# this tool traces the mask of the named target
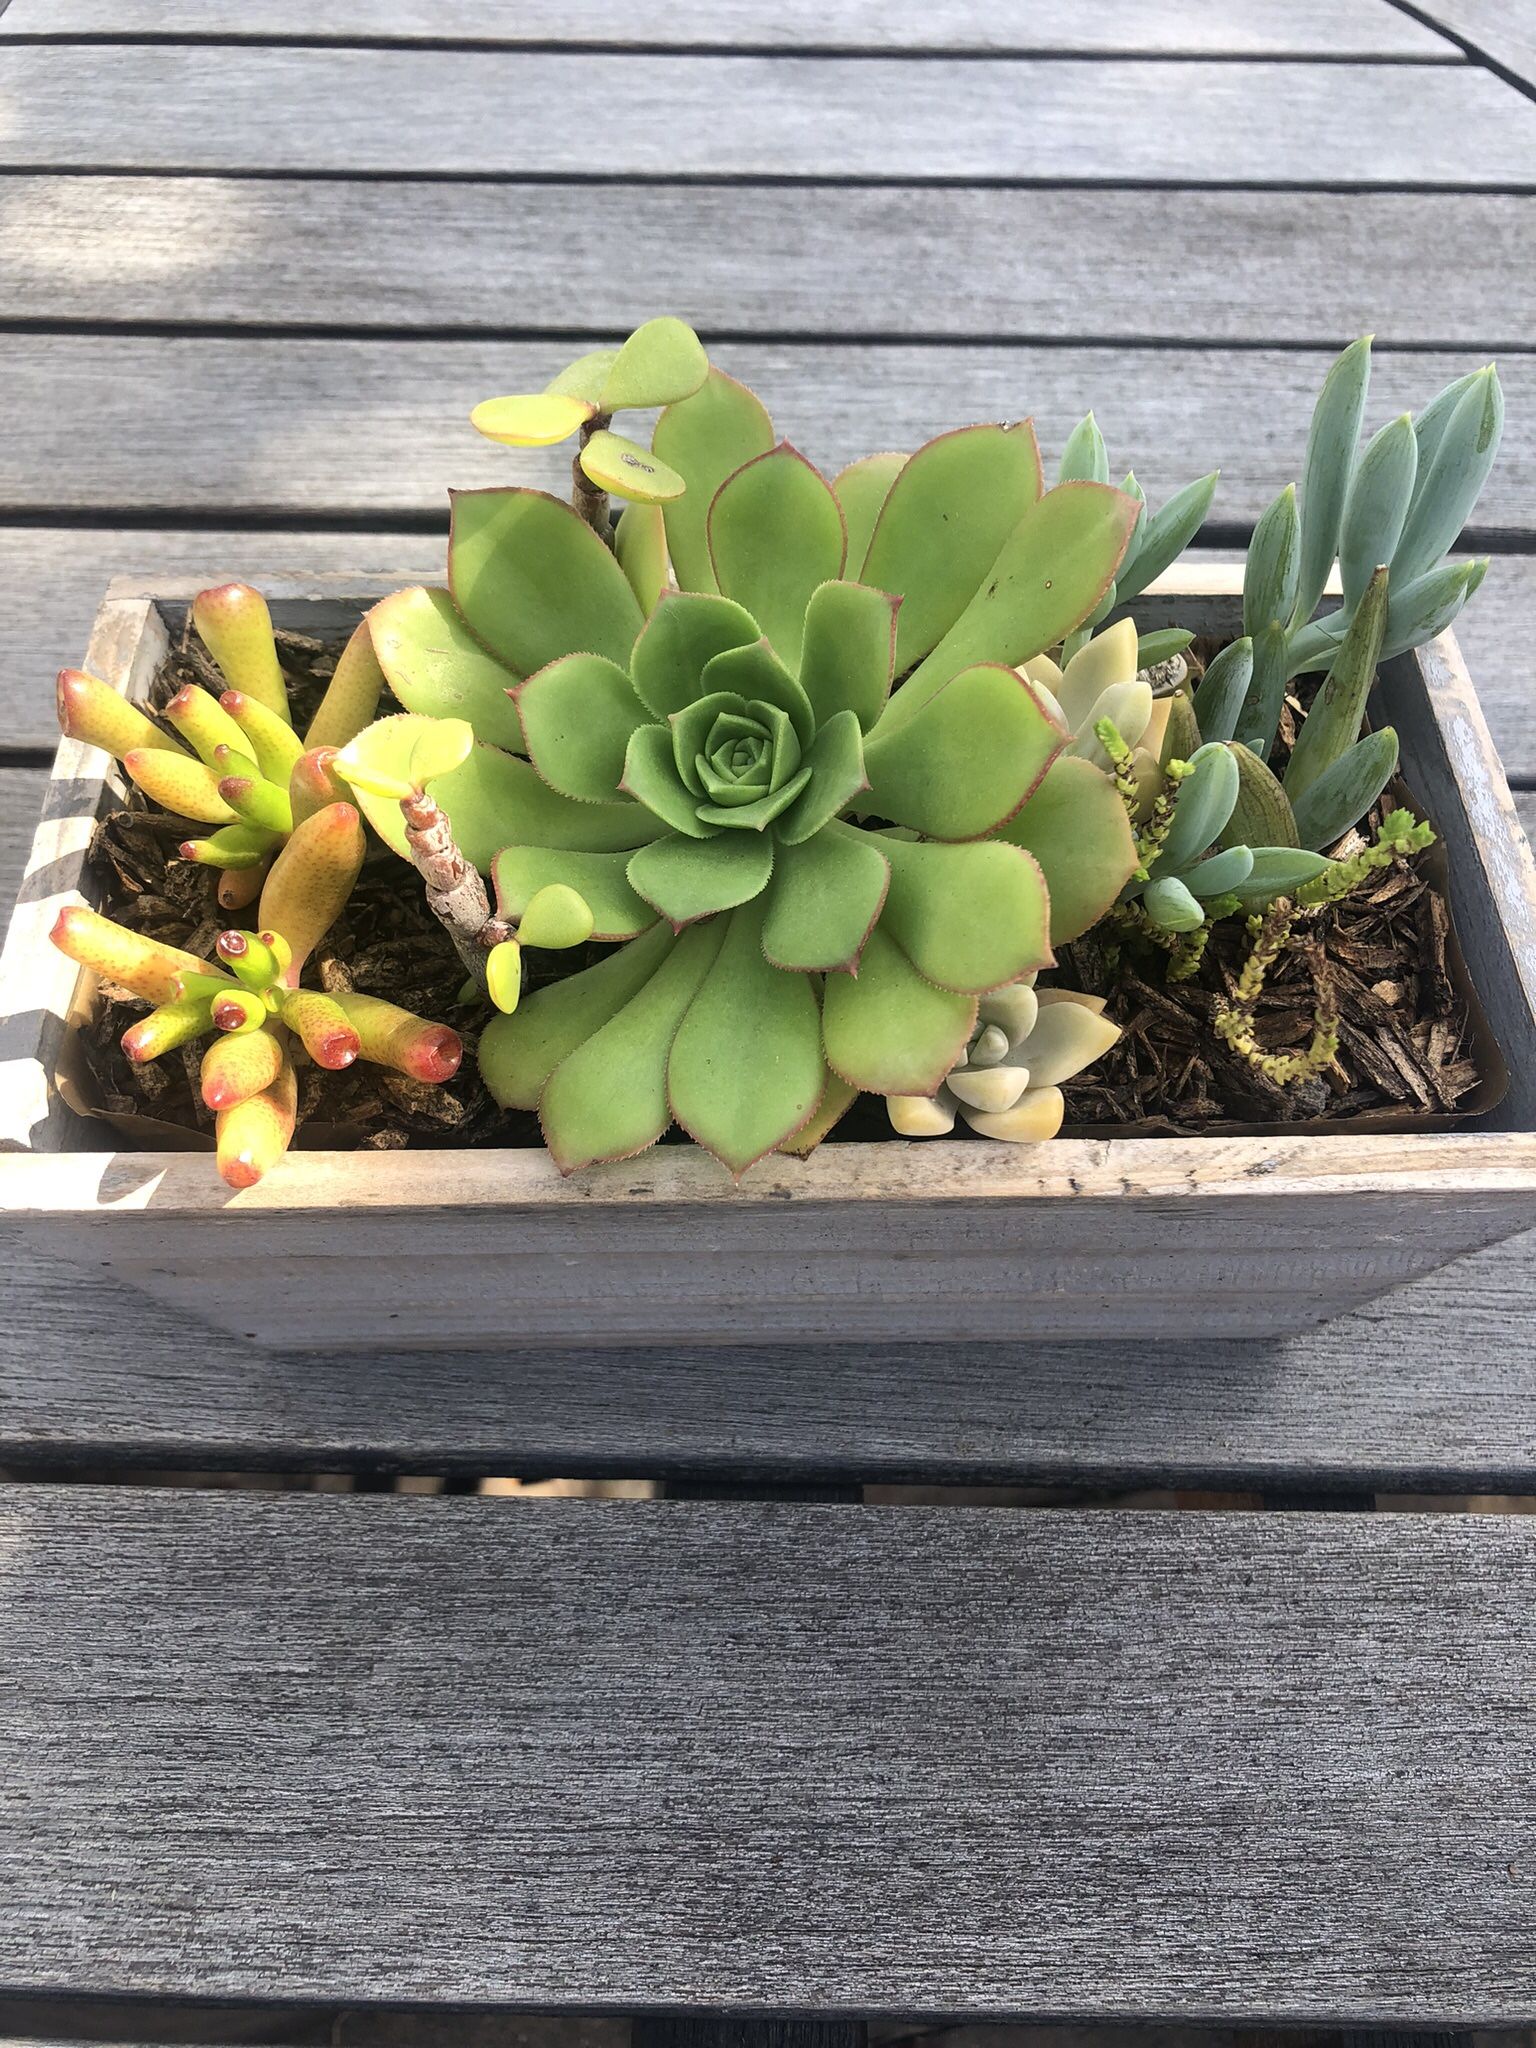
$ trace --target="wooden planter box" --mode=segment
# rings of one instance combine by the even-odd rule
[[[202,1153],[105,1149],[103,1124],[71,1113],[53,1083],[85,977],[46,938],[61,905],[92,891],[83,856],[116,770],[99,751],[63,741],[0,971],[0,1210],[44,1250],[82,1261],[241,1338],[297,1348],[595,1343],[1011,1340],[1275,1335],[1322,1321],[1536,1221],[1536,871],[1455,640],[1450,635],[1387,668],[1380,689],[1403,744],[1403,772],[1446,842],[1460,942],[1512,1075],[1503,1104],[1483,1121],[1449,1132],[1057,1141],[1034,1150],[952,1141],[826,1144],[809,1162],[767,1161],[738,1190],[717,1163],[692,1149],[668,1148],[564,1179],[536,1149],[348,1153],[300,1149],[253,1191],[231,1193]],[[202,578],[157,588],[114,583],[99,614],[84,666],[141,699]],[[268,588],[278,624],[325,635],[345,628],[396,579],[318,577]],[[1231,628],[1237,615],[1238,570],[1184,565],[1137,606],[1148,622]]]

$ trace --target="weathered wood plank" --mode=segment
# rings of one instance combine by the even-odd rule
[[[8,918],[22,875],[48,780],[47,770],[41,768],[19,769],[0,767],[0,917]]]
[[[9,116],[0,147],[0,168],[179,169],[467,174],[719,177],[1005,180],[1448,186],[1536,185],[1536,108],[1478,66],[928,59],[715,58],[358,49],[170,46],[85,49],[11,44],[2,52]],[[595,152],[592,109],[623,105],[625,119],[605,123]],[[212,107],[219,119],[189,118],[189,110]]]
[[[1529,88],[1536,90],[1536,21],[1527,0],[1420,0],[1422,11],[1452,35],[1461,37],[1477,54],[1495,63]]]
[[[1496,556],[1476,597],[1456,623],[1456,635],[1511,782],[1536,783],[1536,695],[1530,655],[1533,621],[1536,617],[1536,557],[1529,555]]]
[[[1512,195],[1278,192],[856,188],[798,218],[795,262],[783,262],[783,194],[757,186],[603,187],[465,182],[447,206],[437,182],[15,176],[0,183],[0,320],[493,332],[568,331],[574,317],[620,335],[665,305],[716,334],[865,335],[1334,344],[1371,330],[1379,344],[1523,348],[1536,325],[1536,226],[1529,203]],[[1433,291],[1425,290],[1425,251],[1432,250]]]
[[[27,1879],[0,1925],[0,1982],[10,1991],[470,2003],[575,2010],[801,2010],[1414,2023],[1520,2022],[1536,2001],[1524,1863],[1530,1831],[1533,1524],[1519,1517],[968,1514],[918,1508],[553,1503],[516,1509],[473,1500],[26,1488],[0,1494],[0,1652],[8,1766],[0,1786],[4,1858]]]
[[[579,9],[550,0],[407,0],[334,0],[321,15],[300,0],[267,0],[256,16],[243,0],[13,0],[0,22],[0,40],[19,37],[197,37],[229,43],[245,39],[414,42],[472,41],[505,48],[529,43],[741,46],[1103,53],[1118,56],[1313,54],[1332,57],[1457,57],[1455,47],[1381,0],[1249,0],[1236,12],[1218,0],[1102,0],[1086,11],[1071,0],[1033,0],[1028,9],[1000,9],[986,0],[949,0],[939,8],[918,0],[683,0],[639,18],[625,0],[585,0]]]
[[[1536,1348],[1528,1341],[1536,1282],[1533,1237],[1482,1253],[1357,1314],[1291,1339],[1257,1343],[1045,1345],[1022,1330],[1017,1345],[847,1345],[799,1354],[768,1346],[523,1350],[516,1353],[282,1355],[219,1345],[196,1323],[118,1287],[85,1265],[16,1258],[14,1241],[4,1237],[7,1277],[0,1307],[0,1464],[43,1469],[112,1466],[649,1476],[704,1470],[805,1478],[1078,1484],[1502,1491],[1536,1490]]]
[[[16,333],[0,336],[0,375],[10,403],[10,426],[0,446],[0,508],[77,509],[110,524],[110,507],[299,514],[320,525],[326,512],[439,515],[448,487],[518,481],[566,489],[569,462],[560,450],[506,452],[473,434],[466,415],[481,397],[539,386],[583,338],[537,343],[204,339]],[[1251,521],[1282,484],[1299,474],[1312,402],[1331,358],[1327,350],[1201,350],[740,342],[716,350],[721,365],[757,387],[794,443],[830,470],[874,448],[908,446],[962,422],[1032,414],[1051,460],[1080,414],[1094,405],[1119,467],[1132,466],[1154,500],[1220,463],[1217,520]],[[1531,532],[1536,502],[1536,438],[1512,430],[1478,508],[1478,527]],[[1371,420],[1422,401],[1475,357],[1383,351],[1374,367]],[[1536,356],[1512,356],[1501,367],[1512,419],[1536,419]],[[70,419],[91,461],[61,467],[57,422]]]

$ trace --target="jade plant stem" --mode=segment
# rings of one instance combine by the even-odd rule
[[[578,452],[572,461],[572,506],[580,517],[593,528],[605,543],[611,546],[609,494],[593,485],[582,467],[581,455],[592,436],[611,427],[611,414],[598,412],[586,421],[580,429]]]
[[[513,925],[492,914],[483,878],[458,849],[448,818],[436,801],[422,790],[401,800],[409,855],[425,882],[427,905],[449,933],[460,958],[480,989],[486,989],[486,959],[491,948],[516,934]]]

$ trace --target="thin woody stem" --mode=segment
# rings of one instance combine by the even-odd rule
[[[464,965],[482,991],[486,986],[486,956],[493,946],[514,935],[514,926],[492,913],[483,879],[458,848],[447,816],[432,797],[422,791],[400,800],[409,855],[425,883],[427,904],[448,932]]]
[[[606,544],[611,545],[610,507],[608,494],[594,486],[581,466],[580,455],[593,435],[608,428],[611,420],[611,414],[596,413],[580,427],[578,454],[572,459],[572,505],[578,515],[596,531]]]

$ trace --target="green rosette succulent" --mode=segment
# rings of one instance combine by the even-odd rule
[[[407,716],[381,721],[347,751],[374,764],[408,760],[424,717],[465,718],[480,738],[469,759],[429,784],[467,856],[495,878],[498,919],[513,929],[539,892],[562,884],[591,907],[594,939],[616,947],[581,972],[536,988],[483,1030],[480,1066],[498,1102],[536,1111],[562,1170],[638,1154],[675,1122],[738,1174],[775,1148],[807,1150],[859,1091],[908,1096],[934,1093],[974,1033],[979,995],[1033,973],[1112,904],[1135,865],[1134,840],[1114,783],[1085,758],[1018,667],[1064,639],[1103,602],[1138,514],[1132,497],[1090,481],[1045,488],[1031,426],[974,426],[826,480],[773,430],[756,397],[714,369],[697,392],[662,413],[654,448],[685,485],[662,509],[671,577],[660,594],[567,505],[534,490],[490,490],[455,495],[447,590],[403,592],[373,614],[374,647]],[[357,794],[384,836],[400,844],[395,806]]]

